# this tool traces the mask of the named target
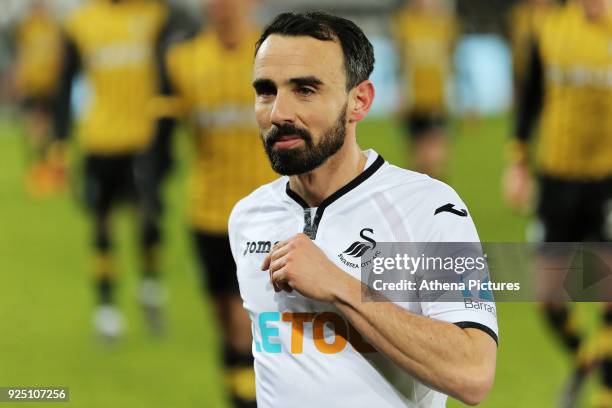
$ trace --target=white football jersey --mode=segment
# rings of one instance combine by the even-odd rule
[[[287,176],[259,188],[236,205],[229,220],[229,236],[236,265],[241,295],[252,322],[258,408],[288,407],[297,408],[328,407],[348,407],[355,408],[444,407],[447,396],[431,389],[401,369],[385,356],[375,351],[331,304],[312,300],[297,293],[275,292],[269,280],[269,272],[261,270],[261,264],[273,244],[301,232],[306,233],[336,265],[357,279],[362,276],[358,257],[351,263],[346,251],[354,242],[362,240],[381,242],[479,242],[478,236],[472,220],[467,211],[456,214],[466,207],[452,188],[425,175],[400,168],[388,163],[374,151],[368,150],[365,170],[352,181],[322,202],[318,208],[309,208],[303,199],[289,189]],[[494,304],[478,308],[468,307],[462,302],[406,302],[397,304],[413,313],[467,327],[479,328],[497,340],[498,330]],[[435,211],[450,204],[459,211]]]

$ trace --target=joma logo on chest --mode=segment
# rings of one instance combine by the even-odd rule
[[[273,243],[270,241],[250,241],[247,242],[243,252],[243,255],[256,253],[257,254],[267,253],[271,251],[272,246],[279,241]]]

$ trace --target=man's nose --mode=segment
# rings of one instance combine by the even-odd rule
[[[291,99],[291,95],[285,92],[278,92],[274,101],[271,113],[271,122],[275,125],[279,125],[285,123],[295,123],[295,107]]]

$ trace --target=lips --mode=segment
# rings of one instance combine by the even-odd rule
[[[295,135],[284,135],[279,138],[274,144],[274,148],[279,149],[288,149],[293,148],[303,143],[303,138],[299,136]]]

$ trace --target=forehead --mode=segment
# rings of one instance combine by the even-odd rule
[[[262,44],[255,58],[254,69],[254,79],[266,78],[278,83],[290,78],[310,76],[314,76],[329,84],[339,84],[344,86],[346,80],[343,51],[338,41],[323,41],[307,36],[289,36],[271,35]]]

